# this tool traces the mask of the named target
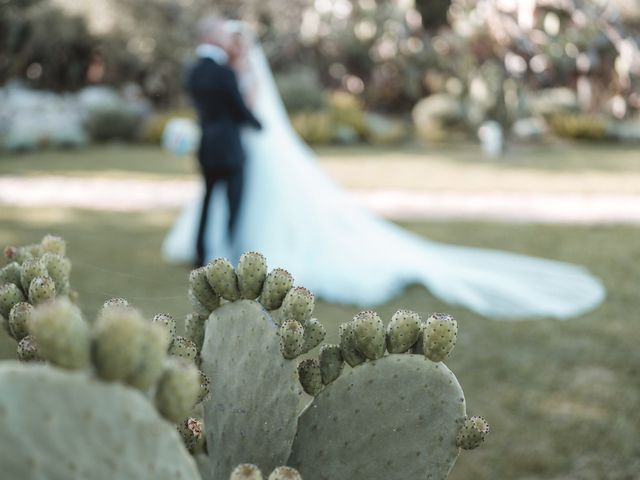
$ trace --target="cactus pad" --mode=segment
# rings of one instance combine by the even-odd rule
[[[42,364],[22,364],[15,362],[3,362],[0,366],[0,445],[0,462],[3,478],[26,480],[113,479],[200,480],[195,463],[186,450],[175,427],[164,421],[139,392],[119,384],[101,382],[91,378],[84,372],[70,372]]]
[[[207,322],[205,338],[201,354],[201,368],[215,383],[215,392],[205,406],[206,433],[213,478],[227,478],[235,466],[247,460],[268,471],[285,462],[289,454],[296,427],[301,391],[297,376],[295,360],[287,360],[281,355],[278,328],[267,311],[255,301],[241,300],[223,305],[213,312]]]
[[[445,365],[432,362],[423,356],[407,354],[392,354],[371,362],[364,363],[344,373],[321,391],[301,415],[291,457],[288,463],[299,469],[305,480],[353,479],[383,480],[428,478],[434,480],[442,480],[446,478],[458,455],[456,438],[465,418],[464,394],[456,378]]]

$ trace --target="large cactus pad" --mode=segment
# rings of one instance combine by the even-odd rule
[[[152,479],[157,480],[196,480],[200,479],[195,463],[186,450],[175,427],[163,420],[145,397],[138,391],[116,383],[107,383],[91,378],[86,372],[68,372],[51,366],[3,362],[0,366],[0,462],[2,466],[2,478],[26,480],[104,480]]]
[[[326,480],[345,479],[358,480],[445,479],[454,464],[459,452],[456,437],[465,420],[465,404],[463,392],[455,376],[443,363],[435,363],[421,355],[405,354],[391,354],[380,359],[362,364],[345,372],[322,390],[300,416],[297,434],[288,464],[299,469],[305,480]]]
[[[297,377],[297,361],[283,358],[278,328],[267,311],[257,302],[250,300],[242,300],[225,304],[213,312],[207,322],[204,342],[201,353],[201,368],[212,380],[214,393],[205,406],[206,434],[213,478],[227,479],[235,466],[246,460],[258,465],[263,471],[269,471],[286,462],[295,433],[302,391]]]

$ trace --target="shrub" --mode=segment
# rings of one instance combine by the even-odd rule
[[[559,137],[575,139],[600,140],[605,138],[607,134],[607,122],[600,116],[589,114],[582,114],[578,113],[574,114],[568,113],[565,114],[559,113],[549,117],[549,125],[552,132]]]
[[[106,107],[90,112],[87,122],[87,129],[92,140],[99,142],[114,140],[129,141],[135,140],[141,124],[141,119],[139,115],[127,108],[115,107]]]
[[[363,103],[355,96],[343,91],[334,91],[329,98],[329,104],[330,112],[337,127],[348,127],[357,133],[360,138],[365,138],[368,132]]]
[[[291,119],[291,123],[293,127],[303,140],[308,143],[314,145],[331,143],[335,135],[335,127],[332,116],[329,112],[306,113],[302,112],[292,115]]]
[[[286,108],[289,113],[316,111],[326,108],[327,104],[327,96],[317,76],[312,71],[305,69],[299,69],[285,74],[279,75],[277,79],[277,85]]]

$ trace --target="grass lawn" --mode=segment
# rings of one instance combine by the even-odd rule
[[[585,227],[435,222],[404,225],[417,233],[439,241],[497,248],[585,264],[605,281],[609,294],[605,305],[584,317],[562,322],[547,320],[508,323],[490,320],[436,301],[423,287],[410,287],[403,295],[377,309],[386,320],[397,309],[404,306],[420,312],[445,311],[454,314],[460,323],[459,342],[449,363],[466,391],[470,413],[485,415],[492,425],[492,432],[483,448],[462,454],[450,479],[456,480],[541,479],[637,479],[640,468],[640,330],[639,326],[640,230],[634,227],[612,226]],[[106,297],[125,296],[150,315],[163,310],[181,318],[188,310],[186,291],[188,269],[164,264],[159,254],[162,238],[175,216],[175,212],[118,213],[57,209],[16,209],[0,207],[0,245],[35,242],[45,233],[54,232],[67,237],[69,254],[74,263],[73,286],[80,292],[82,306],[90,318]],[[68,155],[40,155],[0,159],[0,174],[81,174],[120,175],[131,170],[133,175],[165,177],[192,174],[188,161],[178,162],[150,149],[125,150],[120,147]],[[587,171],[607,178],[640,175],[640,164],[628,151],[614,151],[608,169],[603,158],[586,158],[583,168],[578,165],[558,171],[547,165],[521,167],[546,175],[580,175]],[[316,314],[328,327],[330,341],[336,341],[338,324],[356,314],[356,308],[319,303]],[[353,163],[377,161],[376,151],[358,155],[350,151],[324,150],[327,165],[338,164],[337,156],[353,157]],[[428,160],[462,172],[467,166],[464,149],[449,159],[442,153],[442,160]],[[0,333],[0,356],[10,356],[15,346]],[[416,162],[411,151],[403,151],[401,161]],[[508,165],[503,171],[518,173],[519,166]]]

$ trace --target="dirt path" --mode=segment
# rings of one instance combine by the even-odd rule
[[[428,219],[479,220],[524,222],[592,224],[611,223],[640,224],[640,194],[516,192],[511,191],[481,192],[449,191],[424,192],[407,190],[351,190],[354,198],[369,208],[389,218],[407,220]],[[153,180],[48,176],[28,178],[15,176],[0,177],[0,206],[35,207],[56,207],[116,211],[141,211],[155,209],[178,209],[197,196],[201,190],[195,180]]]

